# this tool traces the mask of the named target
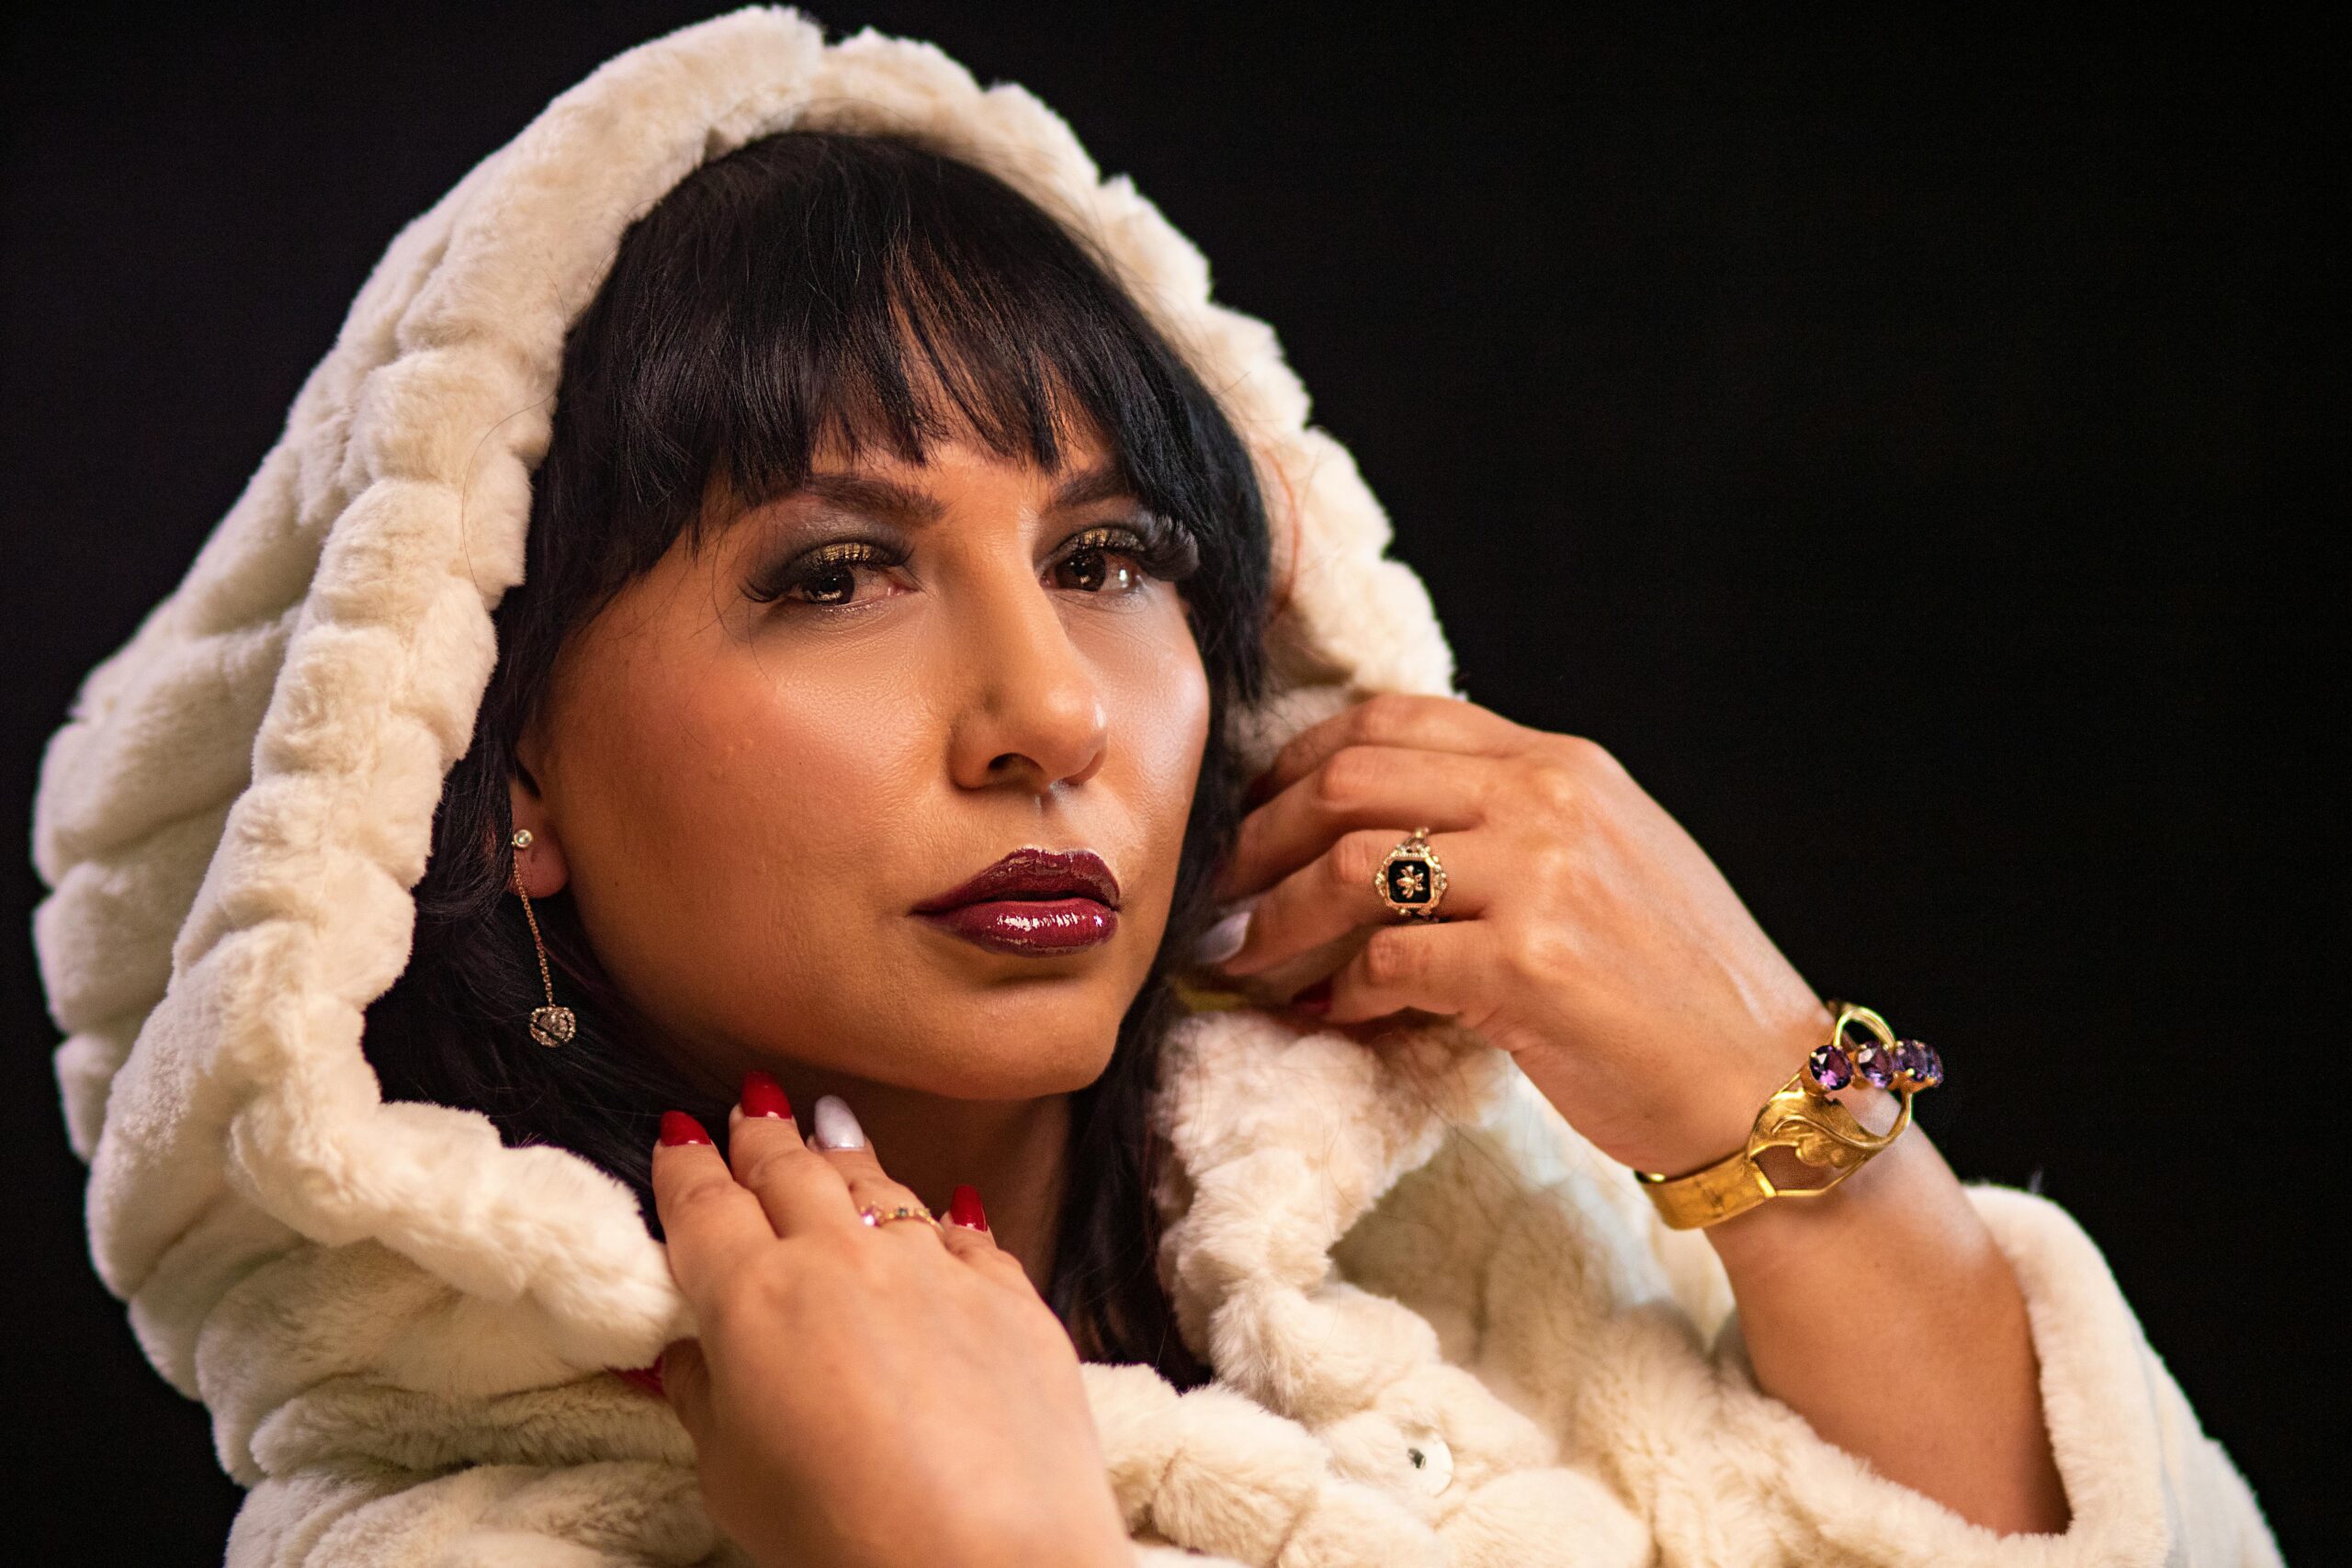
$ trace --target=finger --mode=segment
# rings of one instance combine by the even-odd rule
[[[713,1285],[753,1248],[774,1242],[775,1234],[756,1198],[740,1185],[699,1123],[679,1111],[663,1116],[662,1135],[652,1158],[651,1183],[657,1212],[662,1224],[671,1268],[681,1291],[697,1304],[707,1300]]]
[[[1392,829],[1366,829],[1343,833],[1321,855],[1272,886],[1254,905],[1241,947],[1217,968],[1231,976],[1259,973],[1335,941],[1367,924],[1393,924],[1401,919],[1374,889],[1374,874],[1404,835]],[[1450,921],[1481,913],[1512,870],[1500,861],[1504,842],[1492,829],[1481,829],[1462,832],[1432,833],[1427,841],[1443,866],[1447,881],[1439,911]]]
[[[1240,824],[1232,851],[1219,869],[1214,896],[1227,903],[1270,886],[1320,854],[1340,833],[1360,828],[1396,828],[1400,835],[1417,824],[1449,832],[1467,829],[1486,822],[1497,795],[1515,781],[1511,763],[1502,759],[1390,746],[1350,745],[1334,751],[1318,765],[1247,816]]]
[[[1005,1285],[1035,1291],[1020,1261],[1000,1247],[989,1227],[977,1190],[968,1185],[957,1186],[938,1235],[949,1253]]]
[[[869,1205],[887,1211],[902,1206],[919,1211],[929,1211],[912,1190],[887,1175],[850,1107],[838,1096],[826,1095],[817,1101],[814,1118],[816,1129],[811,1141],[820,1158],[824,1159],[847,1185],[851,1215]]]
[[[1408,1009],[1459,1018],[1475,1028],[1485,1020],[1469,1016],[1485,999],[1499,994],[1497,979],[1504,959],[1497,926],[1489,920],[1430,924],[1416,921],[1376,931],[1363,949],[1331,976],[1330,1004],[1321,1021],[1336,1024],[1362,1022]]]
[[[756,1070],[747,1074],[741,1100],[730,1118],[729,1162],[736,1180],[753,1196],[777,1235],[788,1236],[842,1224],[846,1190],[837,1172],[802,1142],[790,1105],[771,1077]]]
[[[1428,750],[1502,756],[1524,750],[1536,732],[1464,699],[1419,694],[1383,692],[1303,729],[1283,745],[1267,770],[1253,782],[1247,799],[1252,805],[1272,796],[1317,767],[1330,754],[1349,745],[1395,746]]]

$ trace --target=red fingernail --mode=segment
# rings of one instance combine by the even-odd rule
[[[1331,978],[1328,976],[1295,995],[1288,1004],[1295,1010],[1315,1015],[1320,1015],[1329,1011],[1331,1005]]]
[[[979,1196],[975,1188],[967,1184],[960,1184],[953,1190],[948,1213],[950,1223],[983,1232],[988,1231],[989,1227]]]
[[[699,1122],[693,1117],[681,1111],[664,1111],[661,1122],[660,1142],[662,1146],[676,1146],[687,1145],[714,1145],[713,1141]]]
[[[752,1069],[745,1073],[740,1097],[741,1108],[746,1117],[769,1117],[793,1121],[794,1112],[787,1097],[775,1078],[765,1071]]]

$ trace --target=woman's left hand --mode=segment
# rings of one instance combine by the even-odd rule
[[[1828,1034],[1832,1015],[1757,923],[1708,856],[1606,750],[1588,739],[1532,729],[1458,698],[1384,693],[1295,736],[1261,777],[1216,890],[1227,902],[1260,893],[1242,947],[1217,968],[1231,976],[1263,973],[1339,942],[1355,951],[1331,976],[1329,1023],[1361,1023],[1408,1009],[1453,1017],[1508,1053],[1565,1118],[1605,1154],[1638,1169],[1680,1174],[1738,1147],[1760,1105]],[[1423,823],[1447,876],[1438,922],[1395,914],[1374,889],[1374,872],[1392,847]]]

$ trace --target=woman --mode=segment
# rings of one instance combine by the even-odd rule
[[[175,594],[91,680],[43,764],[40,941],[100,1267],[164,1375],[211,1407],[223,1461],[248,1486],[232,1562],[1106,1562],[1204,1553],[1225,1562],[2264,1562],[2277,1555],[2241,1478],[2189,1413],[2085,1236],[2039,1198],[1960,1185],[1904,1113],[1941,1066],[1795,976],[1702,853],[1597,744],[1529,729],[1461,698],[1430,607],[1343,452],[1316,431],[1264,329],[1211,305],[1198,256],[1024,94],[979,88],[935,51],[748,9],[632,51],[568,94],[395,242],[256,478]]]

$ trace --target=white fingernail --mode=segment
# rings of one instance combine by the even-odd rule
[[[1195,945],[1194,960],[1198,964],[1212,965],[1223,963],[1239,951],[1245,943],[1250,922],[1254,908],[1254,899],[1250,905],[1241,908],[1219,920],[1204,933]]]
[[[857,1119],[844,1100],[831,1094],[819,1097],[814,1108],[814,1142],[817,1148],[831,1150],[865,1147],[866,1141]]]

